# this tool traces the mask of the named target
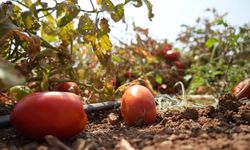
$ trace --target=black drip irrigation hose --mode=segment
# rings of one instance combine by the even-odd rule
[[[115,109],[120,107],[120,102],[118,101],[107,101],[109,102],[104,102],[92,104],[88,104],[84,105],[84,109],[87,114],[93,113],[95,112],[108,110]],[[0,129],[5,128],[7,128],[11,126],[10,119],[10,115],[2,115],[4,116],[0,116]]]

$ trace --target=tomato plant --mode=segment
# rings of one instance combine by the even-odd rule
[[[156,105],[154,101],[154,98],[150,91],[146,87],[139,85],[135,85],[126,90],[122,97],[121,108],[121,110],[122,116],[126,124],[131,125],[136,125],[149,124],[154,122],[156,118]]]
[[[220,96],[227,92],[230,92],[233,87],[238,83],[248,76],[250,72],[249,61],[249,44],[250,39],[249,32],[249,25],[238,27],[233,26],[225,20],[226,14],[220,14],[214,9],[206,9],[212,15],[211,19],[205,18],[198,18],[194,26],[187,25],[183,25],[184,30],[179,35],[178,40],[185,46],[182,48],[188,51],[188,55],[192,58],[192,63],[191,67],[187,69],[187,76],[192,75],[192,80],[189,85],[188,89],[188,93],[197,93],[200,86],[209,87],[209,90],[206,90],[206,93],[215,95]]]
[[[244,97],[249,99],[250,97],[250,79],[246,79],[242,81],[235,86],[232,91],[237,97],[239,99],[244,98]]]
[[[83,4],[79,1],[75,0],[68,0],[64,1],[58,0],[49,1],[43,0],[14,0],[0,3],[0,56],[14,64],[15,68],[21,72],[29,82],[37,82],[36,90],[45,91],[51,88],[51,82],[55,83],[59,80],[67,80],[81,82],[86,90],[93,91],[105,100],[109,99],[113,96],[114,92],[112,84],[115,77],[113,71],[115,66],[111,60],[111,51],[113,47],[110,37],[111,28],[110,23],[126,21],[125,14],[126,6],[136,7],[138,8],[143,6],[147,7],[148,11],[146,15],[150,21],[154,16],[151,2],[147,0],[128,0],[119,2],[110,0],[90,0]],[[88,3],[90,7],[86,8]],[[22,82],[17,83],[22,85]]]
[[[11,113],[10,119],[12,124],[17,130],[26,135],[33,138],[40,139],[49,134],[57,137],[63,139],[71,137],[77,134],[82,131],[85,127],[87,122],[87,116],[84,110],[81,102],[79,97],[73,93],[65,92],[36,92],[38,93],[33,93],[22,98],[20,102],[15,106]]]
[[[81,93],[80,92],[80,89],[77,83],[73,82],[61,82],[63,83],[59,83],[57,87],[58,92],[59,91],[70,92],[77,94]]]

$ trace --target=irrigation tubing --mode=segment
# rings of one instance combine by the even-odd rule
[[[120,107],[120,102],[118,101],[107,101],[109,102],[104,102],[92,104],[88,104],[84,105],[84,109],[87,114],[93,113],[95,112],[108,110],[115,109]],[[4,115],[0,116],[0,129],[5,128],[7,128],[11,126],[10,119],[10,115]]]

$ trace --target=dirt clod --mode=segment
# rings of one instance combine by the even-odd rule
[[[229,110],[233,110],[231,111],[237,112],[239,107],[240,106],[242,105],[233,94],[226,94],[220,98],[219,101],[219,110],[224,111]]]
[[[119,122],[119,116],[118,115],[114,113],[112,113],[108,114],[108,115],[107,119],[108,117],[108,122],[112,125],[118,124]]]
[[[243,105],[245,106],[241,106],[239,109],[239,113],[242,119],[246,121],[246,124],[250,125],[250,105]]]
[[[183,112],[182,112],[180,117],[183,119],[190,119],[197,120],[199,116],[199,115],[198,111],[194,108],[188,108]]]

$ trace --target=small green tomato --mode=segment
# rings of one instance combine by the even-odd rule
[[[9,89],[10,95],[12,97],[16,99],[17,100],[19,100],[30,93],[31,93],[31,89],[29,87],[22,85],[16,85],[18,86],[14,86]]]

